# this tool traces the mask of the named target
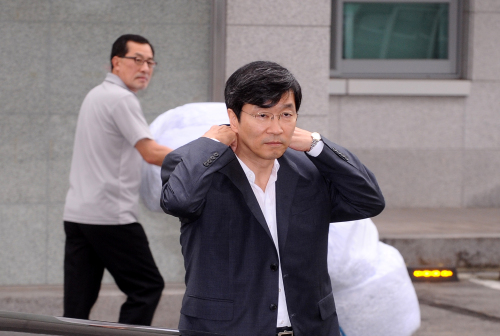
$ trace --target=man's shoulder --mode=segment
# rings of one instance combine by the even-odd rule
[[[291,161],[295,163],[309,162],[309,161],[306,156],[305,152],[298,151],[288,148],[280,159],[285,160]]]
[[[177,148],[172,152],[179,153],[188,153],[192,154],[197,153],[192,157],[198,159],[203,158],[203,155],[207,155],[209,157],[215,154],[218,159],[219,154],[220,155],[228,149],[228,146],[216,140],[202,136],[192,140]]]
[[[137,99],[136,95],[134,93],[127,89],[115,83],[105,80],[102,83],[94,88],[110,96],[114,96],[122,98],[125,97],[132,97],[136,99]]]
[[[117,103],[134,104],[139,104],[138,100],[134,93],[120,86],[105,80],[100,84],[91,89],[86,96],[85,100],[90,100],[94,102],[98,102],[112,104],[113,102]]]
[[[288,165],[294,170],[301,175],[304,174],[308,175],[309,174],[318,174],[319,172],[317,168],[307,156],[305,152],[297,151],[289,148],[285,152],[282,157],[278,160],[281,165]]]

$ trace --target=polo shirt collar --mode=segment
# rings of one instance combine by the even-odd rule
[[[112,73],[107,73],[105,80],[109,82],[117,85],[135,94],[134,92],[130,90],[120,78],[120,77]]]

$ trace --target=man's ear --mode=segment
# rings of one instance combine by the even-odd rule
[[[112,73],[117,74],[117,73],[119,70],[119,66],[120,58],[118,56],[114,56],[111,60],[113,67]]]
[[[237,117],[235,113],[232,109],[228,108],[227,112],[228,114],[231,129],[236,133],[238,133],[239,127],[239,122]]]

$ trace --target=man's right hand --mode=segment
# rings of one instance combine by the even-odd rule
[[[237,137],[235,132],[231,128],[230,126],[224,125],[214,125],[202,136],[205,137],[215,139],[231,147],[234,151],[236,148]]]

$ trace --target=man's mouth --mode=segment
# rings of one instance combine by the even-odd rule
[[[273,146],[279,146],[283,145],[283,143],[279,141],[268,141],[270,142],[265,142],[266,145]]]

